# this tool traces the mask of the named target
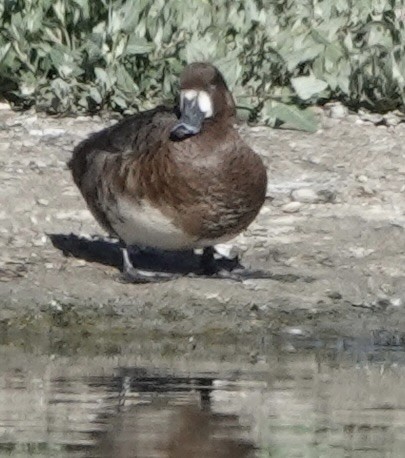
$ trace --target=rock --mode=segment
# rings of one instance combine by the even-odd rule
[[[36,115],[27,117],[22,121],[24,125],[32,125],[38,122],[38,116]]]
[[[43,206],[45,207],[49,205],[49,201],[46,199],[40,198],[36,200],[36,202],[39,206]]]
[[[328,297],[334,300],[338,300],[342,299],[342,295],[337,291],[328,291],[327,294]]]
[[[8,103],[4,102],[0,102],[0,110],[11,110],[11,106]]]
[[[294,353],[298,350],[290,343],[286,343],[282,346],[282,350],[285,352],[292,353]]]
[[[48,129],[44,129],[44,136],[54,138],[59,137],[65,135],[66,132],[65,129],[59,128],[46,128]]]
[[[301,189],[296,189],[291,192],[291,197],[293,201],[303,203],[321,203],[330,202],[335,201],[336,195],[333,191],[327,190],[323,190],[317,191],[311,188],[299,188]]]
[[[350,254],[349,256],[356,259],[362,259],[368,256],[373,253],[374,253],[375,250],[370,248],[358,247],[351,247],[347,250]]]
[[[43,236],[40,238],[32,241],[32,245],[36,247],[41,247],[45,245],[47,241],[47,240],[46,236]]]
[[[73,259],[71,262],[71,266],[74,267],[84,267],[89,264],[84,260],[82,259]]]
[[[30,148],[34,147],[37,144],[38,140],[34,140],[26,139],[22,141],[22,146],[26,148]]]
[[[62,211],[58,212],[55,216],[57,220],[71,220],[76,221],[89,220],[93,219],[91,213],[87,210],[68,210],[66,211]]]
[[[33,129],[29,130],[29,134],[32,136],[42,137],[55,138],[63,135],[67,132],[63,129],[59,128],[46,128],[44,129]]]
[[[293,201],[304,203],[314,203],[319,202],[319,198],[318,193],[314,190],[310,188],[300,188],[302,189],[297,189],[292,191],[291,193],[291,197]]]
[[[403,302],[401,298],[392,298],[390,301],[391,306],[397,307],[401,307],[403,304]]]
[[[284,332],[288,333],[288,334],[296,336],[300,336],[304,335],[304,331],[300,328],[290,327],[288,327],[284,329]]]
[[[215,245],[215,250],[219,255],[231,260],[236,258],[240,255],[240,251],[238,247],[235,245],[222,243],[224,244],[219,244]]]
[[[282,205],[281,210],[285,213],[294,213],[298,212],[301,208],[302,206],[301,202],[295,201]]]
[[[37,129],[30,129],[28,133],[30,134],[28,135],[35,136],[39,136],[39,137],[43,136],[43,130]]]
[[[349,111],[348,108],[343,105],[339,102],[333,102],[335,103],[331,103],[325,104],[325,111],[327,115],[331,118],[336,119],[340,119],[344,118],[348,115]]]
[[[379,124],[383,122],[383,119],[384,121],[383,115],[377,113],[361,112],[359,114],[361,120],[367,122],[375,124]]]
[[[368,181],[368,177],[364,175],[361,175],[357,176],[357,181],[361,183],[366,183]]]
[[[367,185],[363,185],[359,187],[359,195],[362,196],[369,197],[367,196],[372,196],[376,194],[376,191],[371,188],[371,187]]]
[[[385,125],[389,127],[394,127],[398,125],[399,123],[403,122],[403,117],[398,116],[394,113],[391,112],[386,114],[383,117]]]
[[[259,352],[255,350],[249,354],[249,357],[250,363],[255,364],[258,362],[259,354]]]
[[[321,201],[327,203],[325,202],[329,202],[330,203],[335,201],[337,196],[335,191],[333,191],[326,189],[322,189],[318,191],[318,195]]]

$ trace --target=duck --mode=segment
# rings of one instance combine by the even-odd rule
[[[265,200],[267,183],[266,169],[260,157],[243,140],[235,127],[236,115],[235,101],[220,71],[212,64],[205,62],[195,62],[186,66],[180,74],[178,101],[174,106],[161,106],[129,116],[114,125],[93,134],[77,145],[68,164],[73,178],[90,211],[103,229],[121,241],[123,262],[123,274],[127,280],[136,283],[145,283],[167,279],[171,274],[141,270],[136,264],[136,253],[143,247],[172,251],[202,249],[201,272],[208,275],[218,273],[215,260],[215,245],[229,241],[246,229],[255,219]]]

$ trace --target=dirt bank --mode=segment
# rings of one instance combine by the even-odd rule
[[[350,115],[338,120],[322,116],[322,128],[315,134],[284,130],[241,127],[242,135],[266,161],[269,175],[268,200],[256,222],[235,241],[245,265],[270,271],[273,278],[235,283],[231,281],[183,278],[170,282],[151,285],[127,285],[117,281],[121,261],[117,245],[104,237],[73,184],[66,165],[74,145],[88,134],[112,122],[97,118],[51,118],[31,113],[18,114],[4,107],[0,112],[0,305],[0,318],[3,334],[60,332],[77,335],[77,346],[102,334],[114,342],[141,336],[184,339],[191,346],[195,340],[214,342],[218,344],[244,342],[241,351],[251,355],[258,341],[271,333],[308,336],[375,334],[405,339],[399,331],[405,327],[405,123],[395,127],[377,126]],[[197,261],[188,255],[145,255],[145,263],[165,267],[188,266]]]

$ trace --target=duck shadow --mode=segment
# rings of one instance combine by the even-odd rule
[[[90,238],[84,237],[80,237],[72,233],[70,234],[47,234],[55,248],[61,251],[65,257],[72,257],[113,267],[122,270],[122,255],[120,245],[116,240],[112,239],[97,237]],[[201,262],[201,255],[195,254],[193,250],[183,251],[166,251],[149,248],[141,249],[136,256],[136,265],[139,269],[159,272],[176,273],[180,274],[197,273]],[[234,260],[223,258],[217,260],[219,268],[230,271],[241,267],[237,259]]]

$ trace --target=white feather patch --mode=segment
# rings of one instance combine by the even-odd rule
[[[213,107],[211,98],[209,94],[205,91],[197,91],[193,89],[182,90],[180,95],[181,101],[181,107],[183,110],[184,102],[184,98],[190,101],[195,100],[198,102],[199,109],[205,114],[205,118],[213,117]]]
[[[204,113],[206,118],[208,118],[212,116],[213,115],[213,111],[212,102],[210,95],[206,92],[201,90],[198,94],[198,102],[200,110]]]
[[[128,245],[134,245],[144,247],[149,247],[167,250],[185,250],[195,248],[201,248],[225,242],[235,238],[236,234],[230,234],[224,235],[215,239],[197,239],[187,234],[172,223],[160,210],[146,202],[140,204],[136,204],[128,199],[122,198],[118,198],[116,207],[112,208],[110,207],[105,209],[109,220],[113,228],[123,241]]]
[[[124,241],[127,245],[135,245],[170,250],[179,250],[192,248],[196,241],[190,236],[177,227],[158,209],[145,202],[140,204],[136,204],[128,199],[123,198],[119,198],[117,202],[117,207],[108,214],[112,226],[117,233]]]
[[[198,93],[197,91],[192,89],[187,89],[189,90],[185,90],[181,91],[182,96],[187,99],[190,100],[192,100],[196,98]]]

